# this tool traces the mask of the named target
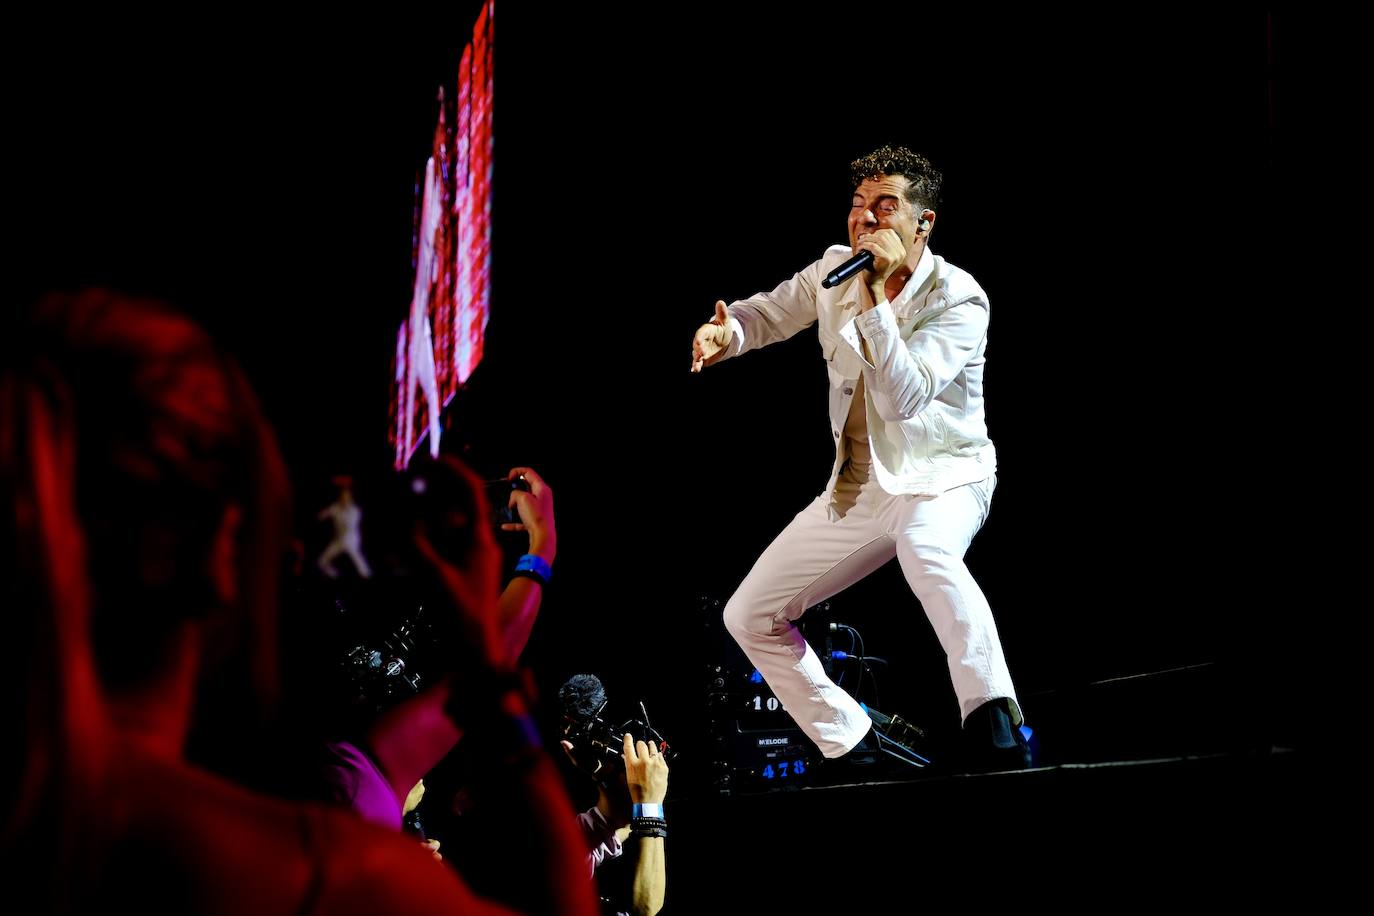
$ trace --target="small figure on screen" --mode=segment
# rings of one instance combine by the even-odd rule
[[[333,563],[342,553],[351,559],[359,575],[364,579],[371,578],[371,570],[361,549],[361,527],[362,511],[353,498],[351,476],[336,476],[332,481],[339,489],[338,499],[322,510],[317,516],[319,520],[332,520],[334,527],[333,538],[320,555],[317,564],[322,573],[333,580],[340,576]]]

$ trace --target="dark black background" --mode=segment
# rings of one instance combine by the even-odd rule
[[[664,731],[699,714],[704,663],[702,595],[725,599],[769,540],[824,484],[832,456],[818,348],[811,333],[696,377],[688,373],[690,335],[715,302],[771,287],[846,237],[847,161],[888,140],[923,150],[946,172],[946,191],[932,248],[977,277],[992,302],[986,412],[1001,464],[993,513],[967,558],[992,603],[1022,697],[1108,677],[1213,661],[1266,695],[1284,680],[1283,660],[1270,655],[1271,555],[1240,549],[1244,481],[1291,419],[1260,404],[1274,379],[1245,359],[1273,303],[1284,248],[1269,171],[1300,118],[1284,55],[1303,35],[1287,18],[1231,12],[1184,19],[1122,14],[841,16],[800,22],[792,11],[744,22],[729,6],[681,5],[653,21],[584,10],[533,14],[509,3],[496,22],[495,282],[486,360],[451,410],[450,433],[484,474],[529,463],[556,488],[561,552],[529,656],[549,690],[575,670],[599,670],[619,700],[645,699]],[[19,29],[5,70],[13,302],[51,288],[103,282],[180,301],[242,357],[282,438],[311,544],[325,533],[306,522],[329,498],[328,476],[385,462],[390,353],[409,298],[413,186],[429,149],[438,85],[450,85],[477,6],[468,2],[435,14],[356,20],[84,23]],[[865,632],[870,650],[897,662],[888,701],[933,724],[956,719],[939,649],[894,566],[835,599],[836,613]]]

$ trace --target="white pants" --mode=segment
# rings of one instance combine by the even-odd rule
[[[896,556],[909,585],[925,611],[944,650],[962,718],[987,701],[1001,697],[1011,698],[1016,719],[1021,717],[989,604],[962,560],[969,543],[986,518],[995,477],[932,497],[894,496],[883,492],[873,480],[864,485],[854,506],[838,521],[829,520],[825,494],[803,509],[762,554],[724,609],[725,625],[794,720],[827,757],[838,757],[854,747],[872,725],[860,705],[824,673],[821,659],[792,624],[806,610],[868,575]]]
[[[317,564],[321,571],[332,580],[340,575],[332,562],[341,555],[346,554],[353,562],[360,576],[365,579],[371,577],[371,570],[361,550],[361,539],[357,536],[332,540],[317,560]]]

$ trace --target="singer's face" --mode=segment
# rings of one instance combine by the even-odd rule
[[[864,180],[855,190],[848,220],[849,238],[852,248],[856,248],[861,238],[880,229],[890,228],[900,236],[904,248],[909,251],[915,237],[919,214],[904,197],[910,182],[905,176],[881,176]]]

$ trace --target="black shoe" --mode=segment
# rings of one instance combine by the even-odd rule
[[[879,734],[871,727],[851,750],[839,757],[823,759],[817,771],[817,784],[833,786],[852,784],[877,783],[906,780],[923,774],[923,770],[885,752]]]
[[[833,760],[852,766],[873,766],[878,762],[882,755],[876,731],[871,727],[862,738],[849,752]]]
[[[992,772],[1027,769],[1033,766],[1031,751],[1023,734],[1014,723],[1014,717],[1009,699],[999,698],[988,702],[974,710],[965,720],[963,731],[965,772]]]

